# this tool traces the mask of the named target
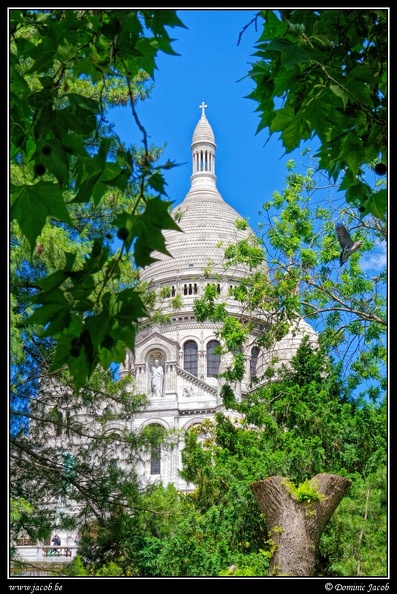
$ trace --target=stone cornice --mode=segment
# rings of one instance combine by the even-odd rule
[[[203,328],[213,330],[219,329],[221,325],[220,323],[206,322],[205,323],[194,321],[187,323],[184,321],[178,322],[180,321],[176,320],[172,322],[173,323],[160,325],[159,328],[161,332],[161,336],[164,337],[169,333],[178,331],[179,330],[202,330]],[[140,331],[137,337],[136,344],[140,345],[146,340],[147,336],[152,336],[151,331],[152,329],[149,327]]]

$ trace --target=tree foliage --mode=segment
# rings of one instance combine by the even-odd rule
[[[226,397],[227,386],[241,380],[245,369],[242,363],[242,353],[247,346],[250,334],[256,333],[255,345],[276,355],[268,358],[265,372],[268,379],[274,373],[277,347],[288,332],[295,332],[302,320],[309,322],[318,334],[318,340],[329,349],[329,353],[343,366],[343,377],[348,378],[349,386],[360,397],[376,399],[384,394],[387,386],[386,368],[387,360],[387,275],[386,271],[387,233],[386,225],[375,217],[369,216],[364,221],[340,199],[334,197],[334,185],[323,186],[323,177],[316,175],[316,161],[315,157],[303,173],[296,172],[297,164],[291,159],[288,163],[284,190],[274,192],[273,197],[262,205],[261,221],[251,247],[244,242],[230,247],[225,251],[225,268],[237,263],[244,263],[252,272],[238,285],[230,290],[230,296],[243,309],[244,315],[239,321],[228,313],[225,302],[208,291],[195,304],[196,317],[201,320],[209,319],[223,323],[219,335],[226,349],[235,354],[233,366],[223,374],[228,383],[222,388]],[[363,244],[342,269],[339,264],[340,247],[335,232],[335,221],[343,220],[356,239],[363,239]],[[267,268],[257,267],[259,248]],[[303,157],[310,155],[310,151],[306,149]],[[258,317],[264,322],[258,325]]]
[[[43,275],[30,290],[30,310],[23,323],[44,329],[45,335],[56,342],[57,349],[52,367],[53,371],[67,365],[78,389],[90,377],[98,364],[107,369],[110,362],[122,363],[126,348],[133,348],[137,322],[147,312],[140,291],[131,285],[115,289],[114,281],[120,278],[120,264],[131,251],[136,266],[143,267],[152,262],[151,252],[156,250],[167,254],[162,229],[180,229],[168,212],[163,172],[174,164],[155,165],[156,155],[148,144],[148,137],[138,118],[135,104],[148,94],[148,80],[154,76],[157,53],[163,52],[173,55],[172,42],[166,28],[184,26],[173,10],[10,10],[10,109],[11,219],[29,244],[31,256],[41,249],[40,236],[47,225],[66,230],[82,243],[87,242],[86,227],[82,222],[105,216],[104,209],[112,197],[122,194],[128,198],[120,210],[107,209],[108,230],[99,229],[88,245],[83,260],[77,258],[75,250],[65,250],[63,261],[52,274]],[[128,104],[142,144],[141,149],[125,147],[106,120],[107,108],[119,104]],[[113,248],[116,238],[121,247],[117,250]]]
[[[316,576],[379,576],[387,574],[386,540],[387,536],[387,443],[386,402],[359,402],[350,395],[348,387],[322,348],[314,348],[305,340],[290,364],[281,367],[277,380],[261,386],[233,408],[235,413],[218,414],[216,419],[189,429],[186,435],[182,476],[196,487],[189,494],[177,493],[173,486],[153,488],[140,496],[122,480],[122,497],[110,497],[111,514],[97,514],[97,521],[86,529],[77,558],[66,571],[67,575],[180,576],[267,576],[274,544],[250,487],[253,482],[282,473],[289,477],[289,487],[298,500],[316,500],[318,494],[308,487],[308,481],[315,473],[332,472],[352,481],[351,488],[334,513],[321,538],[315,572]],[[102,494],[104,503],[110,492],[105,489]],[[95,499],[101,496],[91,483]]]
[[[156,165],[162,150],[149,145],[135,107],[148,96],[158,51],[173,53],[166,27],[183,26],[173,11],[47,10],[10,10],[10,124],[11,168],[10,284],[10,496],[13,511],[10,526],[12,543],[24,538],[46,542],[54,525],[71,531],[95,516],[97,522],[126,507],[136,508],[143,488],[134,470],[144,447],[150,447],[152,437],[127,430],[133,415],[146,405],[144,396],[131,393],[131,378],[116,382],[109,365],[124,361],[126,346],[133,348],[138,318],[152,315],[152,294],[140,288],[137,269],[151,262],[151,250],[165,251],[162,228],[177,228],[168,213],[163,171],[173,164]],[[137,129],[137,144],[125,147],[105,119],[108,107],[127,104]],[[65,511],[68,505],[80,512],[71,519]],[[129,471],[114,462],[120,455]]]
[[[225,372],[224,403],[230,411],[186,434],[182,476],[196,487],[192,494],[178,494],[174,488],[142,485],[134,469],[143,449],[158,443],[159,435],[129,431],[131,417],[145,406],[145,398],[129,389],[132,378],[116,382],[107,369],[113,362],[123,362],[126,347],[132,348],[139,321],[153,312],[153,296],[141,290],[136,268],[152,263],[152,251],[166,252],[162,230],[178,228],[168,211],[163,172],[175,164],[156,165],[162,150],[148,145],[148,137],[139,120],[136,104],[148,96],[159,51],[174,54],[166,28],[184,26],[173,10],[53,10],[10,10],[11,284],[11,422],[10,459],[11,535],[14,543],[21,536],[47,541],[54,523],[68,530],[84,526],[79,556],[66,571],[69,575],[166,576],[267,575],[273,543],[248,485],[273,474],[288,476],[294,491],[307,498],[306,480],[320,472],[335,472],[352,480],[352,488],[322,535],[316,569],[317,575],[386,575],[386,455],[387,449],[384,362],[386,357],[385,268],[370,277],[362,267],[363,259],[385,241],[385,187],[382,180],[368,190],[364,167],[387,162],[384,140],[386,116],[385,11],[330,10],[286,12],[263,11],[264,32],[257,46],[259,60],[249,74],[258,86],[252,95],[263,114],[260,127],[280,132],[287,152],[315,134],[320,138],[319,167],[336,180],[342,172],[347,201],[360,209],[360,216],[327,198],[329,209],[322,200],[314,210],[317,189],[312,172],[296,175],[292,161],[288,166],[287,187],[263,205],[262,239],[229,247],[225,266],[242,261],[253,271],[229,295],[244,308],[244,320],[233,318],[211,290],[196,305],[197,318],[224,321],[220,334],[224,347],[235,354],[233,366]],[[269,351],[299,319],[306,318],[320,328],[319,350],[304,342],[290,367],[269,367],[264,375],[255,379],[248,397],[240,403],[233,388],[244,370],[243,348],[259,314],[267,321],[256,342]],[[142,142],[126,148],[106,120],[108,107],[127,104]],[[333,224],[341,218],[365,243],[341,271],[336,263],[339,251]],[[372,381],[372,387],[352,396],[363,379]],[[256,270],[264,259],[269,267],[266,276]],[[72,518],[65,512],[67,505],[79,511]],[[280,97],[287,101],[281,109],[275,103]]]
[[[324,472],[337,474],[352,481],[352,487],[336,511],[320,542],[320,552],[316,564],[316,575],[386,575],[387,509],[386,505],[387,433],[387,401],[361,403],[352,397],[336,366],[332,365],[324,349],[314,349],[305,339],[290,365],[283,365],[275,381],[260,386],[232,408],[243,416],[235,418],[232,414],[219,414],[215,422],[190,431],[183,454],[183,476],[197,486],[192,500],[203,517],[213,526],[216,509],[222,509],[217,527],[218,538],[227,530],[230,548],[227,559],[231,566],[249,565],[250,555],[262,555],[268,561],[272,553],[272,540],[269,534],[260,530],[260,522],[264,522],[252,500],[248,485],[271,476],[288,476],[293,490],[300,498],[313,497],[306,484],[313,475]],[[243,550],[247,556],[244,560],[237,557]]]
[[[261,10],[255,21],[263,22],[263,28],[255,47],[256,60],[248,74],[256,86],[249,96],[256,102],[260,118],[258,132],[266,128],[271,135],[278,132],[287,153],[299,147],[302,142],[316,138],[319,142],[319,166],[345,193],[347,203],[358,208],[360,219],[370,214],[382,221],[386,221],[387,193],[385,188],[371,188],[368,182],[368,169],[382,176],[386,175],[388,159],[388,14],[386,9],[303,9]]]
[[[142,395],[133,396],[127,388],[129,379],[115,383],[109,372],[96,372],[77,398],[68,375],[45,376],[39,394],[33,399],[29,399],[29,407],[23,410],[24,418],[28,419],[29,425],[10,435],[10,469],[9,473],[11,501],[18,505],[21,514],[11,517],[11,539],[15,543],[22,537],[47,543],[54,526],[72,533],[80,526],[105,517],[126,506],[133,508],[139,501],[141,485],[134,470],[140,457],[141,449],[150,445],[148,438],[128,429],[132,416],[146,404]],[[29,501],[30,509],[22,508],[18,502]],[[123,464],[129,464],[128,473]]]

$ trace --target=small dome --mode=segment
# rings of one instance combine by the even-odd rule
[[[194,131],[192,139],[192,143],[191,147],[198,143],[212,143],[215,147],[215,139],[213,131],[205,115],[203,114],[200,119]]]

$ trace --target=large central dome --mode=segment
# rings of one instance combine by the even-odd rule
[[[237,229],[235,221],[242,218],[237,211],[225,202],[216,187],[215,164],[215,151],[216,147],[214,134],[204,112],[206,105],[201,104],[202,114],[193,133],[191,148],[193,171],[191,177],[191,187],[184,200],[171,213],[183,231],[164,230],[167,249],[172,257],[157,252],[152,254],[157,260],[141,272],[141,279],[147,282],[151,281],[157,284],[162,284],[172,277],[201,277],[210,268],[210,277],[223,272],[224,252],[227,245],[236,243],[253,235],[253,231],[248,227],[244,230]],[[241,278],[246,275],[247,269],[243,266],[228,269],[228,277]]]

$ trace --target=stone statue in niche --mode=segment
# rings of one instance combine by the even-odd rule
[[[155,397],[163,397],[164,372],[163,368],[158,359],[156,359],[152,368],[152,392]]]

